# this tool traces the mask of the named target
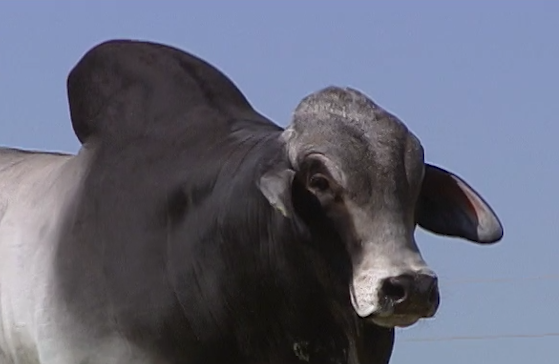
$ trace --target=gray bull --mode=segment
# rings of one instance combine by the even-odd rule
[[[77,156],[0,148],[0,363],[5,364],[109,364],[294,363],[387,364],[392,351],[394,326],[408,326],[435,313],[440,302],[436,276],[423,260],[413,237],[416,224],[435,233],[487,244],[500,240],[504,230],[491,208],[466,182],[449,172],[424,162],[421,142],[397,119],[355,89],[329,87],[302,99],[285,131],[254,110],[236,87],[221,72],[193,56],[173,48],[147,42],[113,41],[101,44],[86,53],[68,77],[68,94],[73,127],[83,145]]]

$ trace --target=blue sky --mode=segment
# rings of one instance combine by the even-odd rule
[[[505,227],[505,239],[495,246],[484,247],[419,231],[416,235],[424,256],[441,277],[442,303],[437,319],[399,330],[392,363],[515,364],[557,362],[558,337],[484,339],[480,340],[410,341],[415,339],[497,335],[534,335],[559,332],[559,142],[559,101],[559,40],[559,2],[547,1],[281,1],[133,1],[0,1],[0,145],[72,152],[80,148],[69,123],[65,84],[68,71],[91,46],[111,38],[135,38],[162,42],[193,52],[222,69],[236,83],[259,111],[285,126],[295,105],[304,95],[331,84],[356,87],[402,119],[423,142],[427,160],[458,173],[476,188],[497,211]]]

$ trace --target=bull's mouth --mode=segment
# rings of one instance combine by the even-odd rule
[[[393,302],[390,300],[385,300],[383,305],[378,309],[368,313],[356,311],[357,314],[363,319],[379,326],[387,328],[394,328],[396,327],[403,328],[411,326],[421,320],[430,318],[434,316],[436,312],[436,308],[434,308],[428,312],[424,312],[413,310],[409,312],[398,312],[395,308]]]
[[[387,304],[384,308],[369,315],[362,318],[382,327],[391,328],[398,327],[403,328],[411,326],[417,323],[418,321],[434,317],[436,310],[432,310],[429,312],[414,312],[414,311],[402,313],[394,310],[393,306]]]
[[[372,315],[366,319],[379,326],[387,328],[393,328],[398,327],[403,328],[411,326],[415,324],[420,320],[424,318],[420,316],[414,315],[396,315],[384,316],[376,315]]]

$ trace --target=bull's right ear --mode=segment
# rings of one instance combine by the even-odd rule
[[[295,174],[295,171],[289,168],[272,168],[272,169],[264,173],[258,182],[258,187],[270,204],[286,217],[290,217],[293,210],[291,199],[291,189]]]
[[[425,229],[436,234],[462,238],[480,244],[492,244],[502,239],[503,233],[503,228],[499,219],[488,203],[465,181],[453,173],[442,168],[426,163],[425,168],[425,175],[416,210],[416,222]]]

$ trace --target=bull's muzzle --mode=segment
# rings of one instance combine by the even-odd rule
[[[438,286],[437,277],[429,274],[402,274],[402,275],[386,278],[381,284],[379,292],[379,298],[383,306],[391,308],[392,315],[401,316],[416,316],[422,318],[432,317],[437,310],[440,302],[440,296]]]

